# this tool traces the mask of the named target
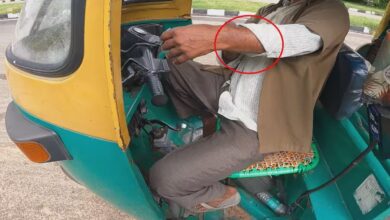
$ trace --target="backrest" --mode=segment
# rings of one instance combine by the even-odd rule
[[[339,53],[334,67],[324,88],[320,97],[320,101],[324,107],[331,115],[337,119],[341,119],[347,117],[349,117],[363,105],[362,100],[363,89],[364,83],[368,76],[368,68],[364,58],[347,46],[344,46]]]

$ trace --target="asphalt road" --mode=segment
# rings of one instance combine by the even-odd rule
[[[4,63],[4,53],[7,46],[12,40],[15,25],[15,21],[0,21],[0,219],[4,220],[25,219],[33,220],[39,219],[132,219],[132,218],[108,204],[93,194],[83,187],[76,184],[64,176],[58,165],[54,163],[38,165],[29,162],[15,146],[11,143],[6,134],[4,124],[4,118],[6,107],[11,100],[4,74],[3,61]],[[345,42],[353,48],[356,48],[370,41],[371,36],[350,32]],[[205,23],[218,25],[226,19],[205,17],[195,17],[194,23]],[[197,59],[203,63],[215,64],[216,60],[213,54]]]

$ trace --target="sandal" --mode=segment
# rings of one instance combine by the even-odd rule
[[[196,206],[195,210],[192,210],[192,212],[197,213],[201,213],[219,210],[226,209],[235,206],[239,204],[241,199],[240,195],[237,191],[234,195],[227,199],[222,202],[216,207],[210,206],[209,204],[205,203],[200,203],[200,204]]]

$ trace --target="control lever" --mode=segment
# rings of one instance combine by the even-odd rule
[[[168,98],[165,94],[162,84],[160,80],[160,74],[170,72],[170,69],[166,60],[164,59],[157,59],[157,55],[156,52],[162,43],[160,37],[156,36],[137,26],[134,26],[127,29],[130,34],[131,41],[135,44],[128,49],[121,53],[129,53],[131,58],[126,61],[124,66],[128,65],[127,66],[127,70],[130,76],[136,73],[140,73],[144,77],[146,82],[151,90],[152,94],[152,104],[156,106],[162,106],[168,103]],[[125,83],[126,79],[122,82]]]
[[[151,66],[150,71],[148,71],[145,75],[148,84],[151,90],[153,96],[151,101],[153,105],[158,106],[162,106],[168,103],[168,97],[165,95],[163,87],[159,77],[161,75],[160,74],[169,72],[170,70],[166,60],[160,59],[155,59],[151,51],[147,49],[145,52],[150,61]]]
[[[147,81],[150,88],[152,92],[153,96],[151,101],[153,105],[158,106],[162,106],[167,104],[168,102],[168,98],[165,94],[160,80],[158,75],[152,73],[148,73],[150,74],[146,75]]]

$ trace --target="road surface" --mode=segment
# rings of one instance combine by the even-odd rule
[[[58,165],[54,163],[39,165],[29,162],[15,146],[11,143],[6,134],[4,126],[4,114],[7,105],[11,100],[4,74],[3,61],[4,63],[4,53],[7,46],[12,40],[15,25],[15,21],[0,21],[0,128],[0,219],[5,220],[28,219],[32,220],[39,219],[120,219],[133,219],[122,212],[121,212],[93,194],[83,187],[76,184],[64,176]],[[351,33],[350,32],[345,42],[355,49],[360,45],[370,42],[370,35]],[[194,23],[205,23],[218,25],[227,19],[204,17],[195,17]],[[213,54],[200,58],[199,60],[206,63],[215,64],[216,60]]]

